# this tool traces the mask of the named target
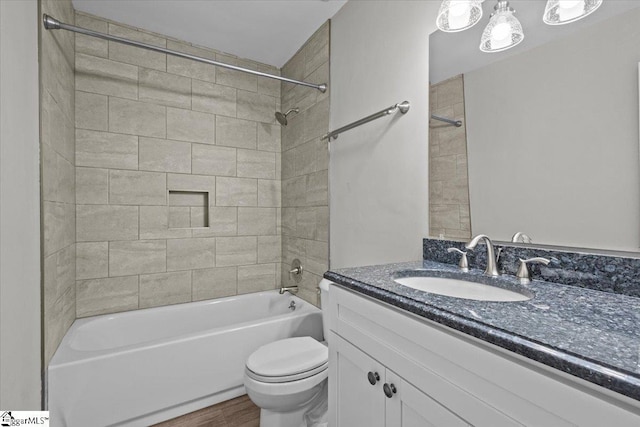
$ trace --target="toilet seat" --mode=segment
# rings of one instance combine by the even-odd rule
[[[256,381],[267,383],[282,383],[300,380],[311,377],[327,370],[328,364],[328,348],[311,337],[295,337],[270,343],[259,348],[248,359],[246,365],[246,375]]]
[[[328,361],[326,363],[311,370],[290,375],[277,377],[260,375],[254,372],[247,368],[246,371],[247,376],[257,381],[268,383],[281,383],[294,381],[304,379],[315,375],[321,372],[326,370],[328,367]]]
[[[319,372],[319,373],[306,378],[287,382],[266,382],[253,379],[248,374],[248,369],[245,369],[244,384],[250,397],[254,400],[254,403],[258,404],[254,398],[261,396],[269,399],[299,395],[307,393],[327,380],[328,376],[328,369]],[[266,406],[257,405],[262,408]]]

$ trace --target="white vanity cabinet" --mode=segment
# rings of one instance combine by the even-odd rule
[[[399,376],[336,334],[332,334],[331,341],[332,362],[336,370],[334,389],[340,405],[335,414],[336,421],[331,425],[379,427],[389,426],[418,427],[433,425],[451,426],[452,427],[469,425]]]
[[[462,426],[467,425],[492,427],[509,426],[539,426],[550,427],[573,426],[640,426],[640,402],[623,396],[481,341],[428,320],[337,286],[332,286],[324,313],[328,317],[330,330],[329,339],[330,360],[329,375],[329,419],[331,427],[375,427]]]
[[[382,382],[385,376],[385,367],[334,333],[330,334],[330,369],[334,370],[332,389],[336,392],[340,406],[336,414],[337,423],[332,425],[351,426],[361,425],[371,427],[385,427],[385,399],[382,389]],[[370,375],[374,375],[373,380],[374,384],[370,384]]]

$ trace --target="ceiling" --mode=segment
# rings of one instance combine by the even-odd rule
[[[182,40],[281,68],[325,21],[333,16],[347,2],[340,0],[139,0],[73,0],[74,9],[84,12]]]
[[[499,53],[484,53],[479,50],[481,35],[497,2],[496,0],[486,0],[483,4],[483,16],[479,23],[465,31],[454,33],[446,33],[438,30],[430,36],[430,81],[435,84],[451,77],[477,69],[489,64],[526,51],[551,41],[568,35],[578,30],[634,8],[640,7],[640,0],[626,0],[604,1],[600,8],[587,17],[579,21],[567,25],[551,26],[544,23],[542,19],[546,3],[544,0],[511,0],[509,3],[523,27],[525,38],[518,46]]]

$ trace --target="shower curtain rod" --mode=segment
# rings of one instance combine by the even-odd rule
[[[314,88],[322,92],[326,92],[327,86],[325,83],[321,84],[316,84],[287,78],[244,68],[204,58],[151,45],[119,37],[98,32],[84,28],[66,24],[46,14],[43,14],[43,22],[45,29],[50,30],[62,29],[90,36],[113,41],[124,44],[154,51],[188,59],[238,71],[295,84]]]
[[[462,125],[462,121],[458,120],[455,120],[447,118],[432,114],[431,117],[432,119],[448,123],[456,126],[457,127],[461,127]]]

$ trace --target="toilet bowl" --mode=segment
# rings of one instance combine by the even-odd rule
[[[244,383],[248,396],[261,409],[260,418],[260,427],[312,427],[325,425],[327,406],[328,350],[326,345],[308,336],[284,339],[264,345],[249,356],[246,363]],[[326,301],[328,282],[320,284],[322,298]],[[326,337],[328,333],[323,315],[323,327]]]

